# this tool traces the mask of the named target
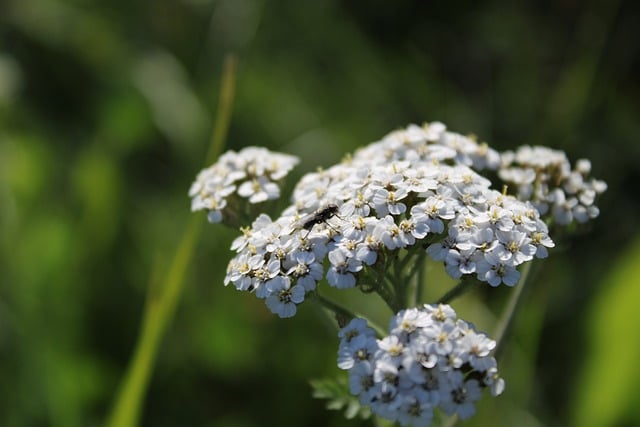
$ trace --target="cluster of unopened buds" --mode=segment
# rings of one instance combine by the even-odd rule
[[[390,336],[378,339],[362,320],[356,319],[341,332],[340,368],[350,369],[351,391],[377,414],[404,424],[428,425],[435,407],[464,418],[473,413],[472,405],[483,388],[490,388],[494,395],[500,394],[505,384],[498,378],[495,359],[488,356],[495,343],[456,316],[450,306],[425,306],[421,309],[407,309],[406,284],[426,257],[441,263],[451,278],[496,286],[518,284],[521,266],[535,258],[546,258],[554,243],[549,236],[548,224],[582,223],[597,216],[596,197],[607,188],[603,182],[588,178],[591,166],[582,159],[573,171],[563,154],[543,147],[524,147],[516,152],[499,153],[473,138],[447,131],[442,123],[435,123],[398,130],[348,156],[340,164],[303,176],[293,191],[292,202],[275,220],[262,212],[230,246],[236,254],[229,264],[224,282],[263,299],[270,310],[281,317],[292,317],[309,297],[320,299],[318,286],[321,280],[338,289],[358,288],[365,292],[377,292],[396,314]],[[252,148],[223,155],[216,164],[200,173],[190,192],[193,210],[208,210],[210,222],[225,222],[225,216],[241,210],[237,196],[255,204],[280,196],[277,184],[298,161],[295,157]],[[490,170],[507,184],[498,191],[482,173]],[[354,384],[354,378],[373,382],[368,389]],[[515,197],[506,193],[509,188],[516,190]]]

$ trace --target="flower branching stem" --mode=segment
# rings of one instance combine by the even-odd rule
[[[511,328],[518,308],[522,301],[522,297],[530,275],[532,267],[532,261],[523,266],[520,280],[511,295],[509,299],[494,333],[493,336],[497,344],[494,353],[495,358],[499,358],[501,353],[504,348],[505,339]]]
[[[368,323],[376,332],[378,336],[382,337],[386,335],[387,333],[384,329],[368,318],[360,313],[350,311],[350,310],[324,297],[315,291],[313,295],[315,300],[323,307],[331,312],[336,316],[343,317],[347,319],[360,318],[367,318]]]
[[[476,285],[480,283],[477,279],[471,278],[464,278],[455,287],[451,289],[447,292],[440,298],[437,301],[438,304],[447,304],[453,300],[461,296],[470,290]]]

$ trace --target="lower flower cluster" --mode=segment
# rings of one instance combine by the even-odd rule
[[[504,391],[504,381],[499,377],[496,360],[490,354],[497,344],[464,320],[457,319],[455,311],[449,305],[426,305],[420,309],[405,309],[394,316],[390,323],[390,335],[381,339],[376,338],[374,330],[362,319],[355,318],[339,332],[341,339],[338,358],[338,367],[349,371],[349,384],[351,393],[358,396],[361,404],[369,406],[374,413],[385,418],[398,422],[402,425],[427,426],[432,422],[434,411],[438,408],[448,415],[456,414],[462,419],[467,419],[475,413],[474,403],[480,399],[483,389],[488,388],[494,397]]]

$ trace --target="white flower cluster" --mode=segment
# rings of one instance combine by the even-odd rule
[[[279,198],[280,194],[279,183],[299,161],[297,157],[285,154],[273,152],[261,147],[247,147],[238,152],[228,151],[220,156],[216,163],[200,172],[189,190],[189,195],[192,199],[191,211],[207,210],[209,223],[218,223],[222,221],[225,214],[235,216],[238,210],[243,208],[239,204],[241,199],[246,199],[251,205]]]
[[[425,249],[432,258],[445,263],[448,273],[455,278],[470,274],[493,286],[503,283],[512,286],[519,280],[517,266],[536,257],[545,257],[553,243],[547,234],[548,230],[534,207],[490,188],[491,183],[465,164],[479,167],[496,166],[499,159],[494,151],[463,136],[444,131],[444,126],[437,123],[423,127],[411,126],[403,131],[397,131],[359,151],[351,158],[326,170],[304,176],[294,191],[294,202],[275,222],[263,214],[231,246],[238,253],[229,264],[224,284],[233,283],[237,289],[254,291],[259,298],[264,298],[268,307],[283,318],[293,316],[307,293],[314,290],[318,281],[325,277],[330,285],[339,288],[351,288],[358,284],[358,276],[373,270],[384,272],[393,253],[402,249],[413,251]],[[340,208],[333,218],[319,214],[334,204]],[[323,267],[325,256],[330,264],[325,275]],[[302,212],[314,212],[310,216],[301,216]]]
[[[599,210],[595,203],[597,197],[607,189],[606,183],[589,177],[591,170],[591,164],[589,160],[583,159],[578,160],[573,169],[564,152],[540,146],[522,146],[515,152],[508,151],[502,154],[502,165],[498,172],[500,178],[507,183],[515,185],[520,199],[530,200],[543,216],[549,214],[557,224],[564,225],[570,224],[574,220],[579,223],[584,223],[598,216]]]
[[[363,319],[354,319],[338,333],[341,339],[338,355],[338,367],[349,371],[349,382],[350,392],[358,397],[361,404],[368,406],[378,415],[404,425],[426,426],[431,424],[435,408],[439,408],[448,415],[456,414],[462,419],[467,419],[475,413],[474,402],[479,401],[483,388],[488,388],[495,397],[504,391],[504,381],[499,377],[496,360],[490,354],[497,344],[464,320],[456,318],[456,312],[448,305],[426,305],[421,309],[407,309],[399,312],[390,322],[390,335],[381,339],[376,339],[375,333]]]

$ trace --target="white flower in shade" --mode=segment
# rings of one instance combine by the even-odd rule
[[[397,364],[392,361],[389,357],[376,358],[376,362],[374,366],[374,381],[380,388],[381,401],[386,401],[386,405],[382,406],[379,410],[386,410],[385,406],[391,406],[391,410],[399,402],[395,401],[391,401],[398,395],[399,375],[399,368]]]
[[[474,379],[464,380],[460,371],[453,371],[447,375],[448,380],[446,384],[446,388],[442,394],[443,398],[439,405],[447,415],[452,415],[457,414],[461,420],[466,420],[476,413],[474,403],[480,399],[482,395],[482,390],[478,381]]]
[[[355,337],[362,335],[369,337],[375,337],[375,332],[368,325],[366,320],[359,318],[354,318],[345,326],[339,331],[338,336],[341,340],[341,344],[344,343],[348,346]]]
[[[498,376],[498,371],[496,367],[493,367],[486,371],[483,378],[483,382],[486,386],[490,388],[492,396],[497,396],[503,393],[505,387],[505,383],[503,379]]]
[[[436,410],[440,409],[447,415],[457,414],[461,419],[467,419],[475,413],[475,402],[481,398],[483,389],[489,388],[493,397],[501,394],[504,389],[504,381],[499,377],[496,360],[489,355],[495,347],[495,342],[463,320],[457,319],[455,311],[449,305],[426,305],[420,309],[408,309],[400,312],[390,321],[390,335],[378,340],[362,320],[353,320],[338,333],[341,339],[338,361],[339,368],[349,371],[350,392],[359,398],[361,404],[369,406],[375,414],[404,425],[429,425]]]
[[[273,312],[283,318],[293,317],[296,313],[297,309],[297,305],[303,302],[305,294],[305,289],[299,285],[290,286],[290,281],[285,277],[280,276],[273,279],[267,284],[270,294],[266,299],[266,306]]]
[[[349,369],[357,363],[360,363],[372,360],[378,350],[378,346],[375,340],[375,337],[367,333],[364,333],[357,336],[353,337],[347,342],[342,341],[339,349],[338,366],[342,369]]]
[[[366,362],[355,364],[350,371],[349,384],[350,392],[354,395],[360,396],[360,400],[365,404],[369,403],[377,396],[378,388],[373,378],[373,369],[371,364]]]
[[[407,373],[410,380],[419,384],[423,384],[429,379],[425,377],[426,372],[425,368],[429,370],[435,367],[438,362],[438,355],[430,352],[431,342],[427,336],[419,336],[412,339],[408,346],[408,350],[403,361],[403,366]]]
[[[415,396],[403,396],[400,400],[400,404],[397,410],[397,420],[401,426],[406,426],[410,425],[415,426],[425,426],[431,424],[433,417],[433,404],[426,398],[420,398],[420,395],[427,393],[425,392],[421,393],[417,392]]]
[[[574,211],[579,212],[580,207],[578,199],[575,197],[571,197],[567,199],[565,192],[557,187],[548,197],[548,200],[552,202],[552,214],[555,221],[561,225],[566,225],[572,222],[574,218]]]
[[[331,266],[327,274],[327,282],[331,285],[341,289],[350,288],[354,287],[356,282],[354,274],[362,269],[362,264],[355,258],[349,258],[343,250],[337,249],[330,252],[328,256]]]
[[[455,239],[448,237],[440,241],[432,244],[427,248],[426,252],[433,260],[438,261],[444,261],[450,254],[450,250],[453,249],[456,244]]]
[[[458,279],[466,274],[472,274],[476,272],[476,265],[475,260],[477,257],[474,251],[465,251],[449,250],[448,254],[445,260],[445,270],[453,279]]]
[[[382,242],[372,235],[365,236],[364,242],[359,243],[356,250],[355,258],[363,263],[363,264],[370,265],[374,264],[376,262],[378,255],[378,251],[380,251],[383,245]]]
[[[487,357],[495,348],[496,342],[492,340],[483,334],[478,334],[474,329],[469,329],[464,331],[463,335],[458,342],[458,346],[456,351],[460,352],[463,358],[476,370],[480,372],[484,372],[496,368],[495,358]]]

